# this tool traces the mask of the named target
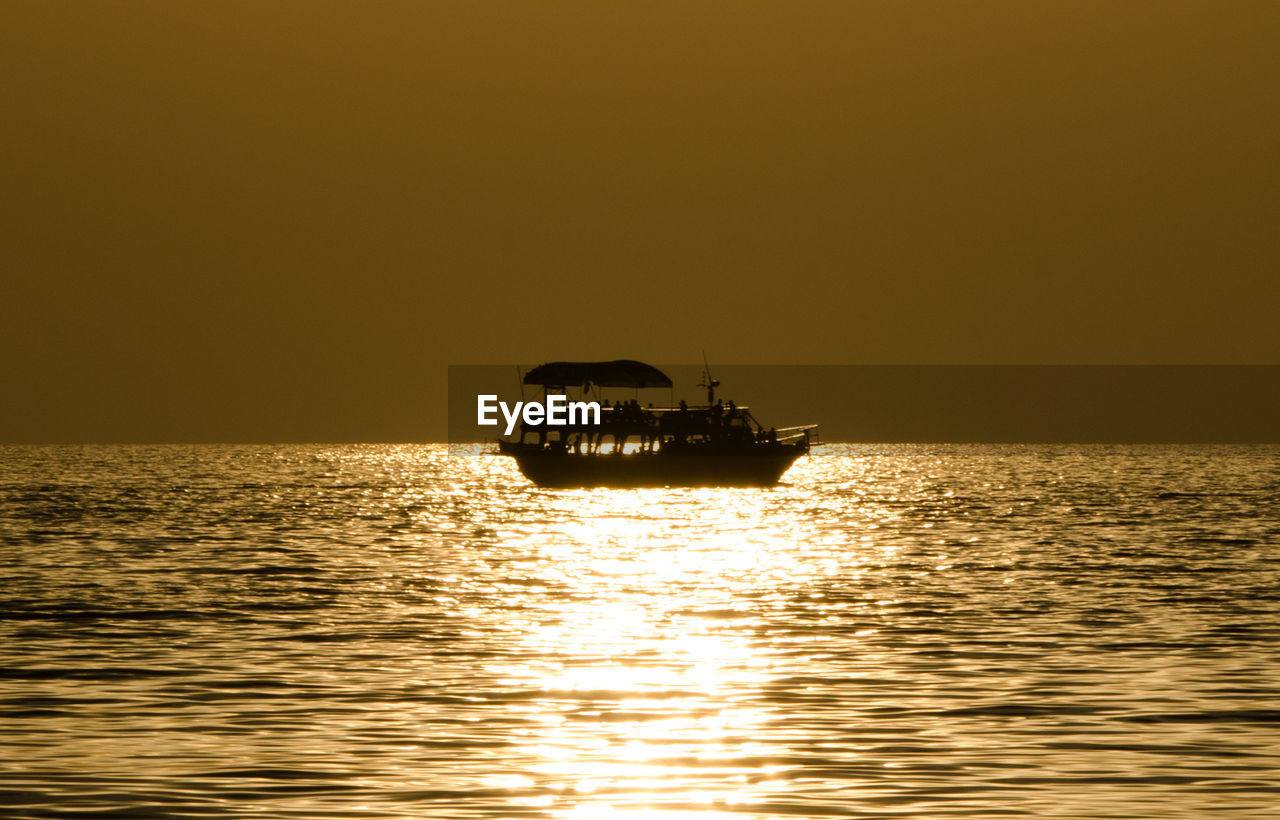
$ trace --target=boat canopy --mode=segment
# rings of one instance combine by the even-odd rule
[[[589,383],[601,387],[650,388],[672,388],[672,380],[657,368],[634,360],[616,360],[604,362],[555,362],[539,365],[524,375],[523,383],[527,385],[552,386],[585,385]]]

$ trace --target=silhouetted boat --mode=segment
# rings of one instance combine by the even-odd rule
[[[521,424],[517,441],[499,440],[499,452],[514,457],[522,473],[537,485],[552,487],[769,486],[775,485],[794,461],[807,453],[815,438],[815,424],[780,429],[761,426],[746,407],[715,399],[717,382],[706,368],[701,386],[707,390],[707,405],[691,406],[641,407],[637,399],[613,404],[605,401],[599,424]],[[523,384],[543,387],[544,394],[577,388],[583,398],[601,388],[672,389],[672,379],[653,366],[630,360],[602,362],[556,362],[538,366],[523,377]]]

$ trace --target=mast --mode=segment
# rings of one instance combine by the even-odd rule
[[[704,367],[702,379],[697,386],[707,388],[707,402],[709,408],[715,405],[715,388],[719,386],[720,382],[712,378],[710,372],[705,350],[703,350]]]

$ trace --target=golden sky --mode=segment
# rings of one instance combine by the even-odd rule
[[[0,345],[0,439],[252,438],[292,429],[337,439],[410,438],[444,381],[445,364],[628,357],[660,362],[697,362],[702,348],[723,363],[1280,364],[1280,3],[1270,2],[473,2],[75,2],[8,0],[0,6]]]

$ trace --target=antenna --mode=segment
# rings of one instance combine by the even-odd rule
[[[698,386],[703,387],[707,389],[708,403],[709,407],[714,405],[715,401],[714,394],[715,388],[719,386],[720,382],[712,378],[711,375],[705,349],[703,349],[702,354],[704,362],[703,377]]]

